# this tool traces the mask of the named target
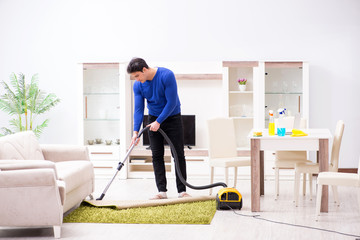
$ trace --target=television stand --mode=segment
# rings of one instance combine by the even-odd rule
[[[191,150],[192,148],[192,147],[188,145],[187,148]]]

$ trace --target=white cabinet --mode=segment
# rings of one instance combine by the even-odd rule
[[[309,64],[306,62],[264,62],[265,70],[265,74],[261,80],[264,81],[265,89],[264,95],[265,109],[264,114],[265,116],[264,127],[268,127],[269,110],[274,110],[274,116],[277,116],[276,109],[282,108],[286,108],[286,116],[292,116],[299,114],[309,122]]]
[[[79,124],[80,126],[80,143],[88,146],[90,154],[90,159],[94,165],[96,177],[110,177],[115,173],[117,165],[121,158],[121,156],[125,156],[126,146],[130,134],[126,132],[128,121],[126,121],[128,108],[125,106],[130,102],[126,87],[126,74],[124,64],[118,63],[81,63],[79,68],[82,110]],[[127,172],[124,168],[119,175],[122,178],[126,178]]]
[[[249,149],[249,143],[247,136],[252,128],[256,127],[256,121],[258,118],[258,102],[256,97],[259,90],[258,87],[258,80],[259,82],[258,73],[259,71],[258,62],[223,62],[223,85],[224,109],[224,116],[229,117],[234,119],[237,142],[238,149]],[[247,80],[246,87],[246,91],[240,91],[238,81],[238,79],[245,79]]]
[[[106,140],[111,140],[114,145],[119,138],[120,128],[120,108],[119,85],[119,64],[113,63],[115,64],[83,64],[83,134],[83,140],[84,144],[89,144],[89,140],[101,139],[102,143]]]
[[[287,108],[287,115],[293,116],[298,113],[309,122],[309,63],[300,61],[223,61],[223,78],[224,116],[234,118],[237,141],[237,145],[239,149],[249,149],[250,142],[247,137],[252,128],[264,129],[262,128],[268,128],[268,112],[271,108],[275,113],[275,117],[277,117],[276,112],[278,108]],[[237,79],[247,78],[246,91],[239,91]]]
[[[152,156],[151,150],[148,150],[144,148],[138,147],[136,148],[134,148],[134,149],[130,155],[129,159],[128,168],[128,178],[154,178],[154,173],[153,169]],[[166,176],[168,177],[173,177],[174,175],[174,166],[170,152],[167,148],[165,151],[164,162],[165,162]]]
[[[99,144],[91,146],[91,145],[88,146],[90,158],[94,166],[94,171],[97,178],[107,178],[115,173],[119,160],[119,147],[117,146],[106,146],[102,144]]]

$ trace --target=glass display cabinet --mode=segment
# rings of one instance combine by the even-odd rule
[[[274,110],[274,117],[278,117],[277,109],[282,108],[286,108],[286,116],[294,116],[298,113],[301,118],[305,118],[308,123],[309,113],[309,108],[308,104],[309,92],[308,85],[309,87],[308,63],[304,62],[265,62],[265,74],[264,78],[265,90],[265,114],[265,128],[268,128],[269,110]]]

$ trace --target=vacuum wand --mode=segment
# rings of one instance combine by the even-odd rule
[[[95,200],[102,200],[104,197],[107,191],[112,183],[116,177],[118,173],[122,168],[127,159],[135,146],[135,144],[133,144],[129,147],[131,148],[128,150],[124,159],[122,162],[119,162],[116,173],[114,175],[111,180],[107,185],[100,197]],[[142,129],[139,133],[135,141],[136,142],[140,137],[143,133],[143,132],[149,128],[149,126],[147,127]]]

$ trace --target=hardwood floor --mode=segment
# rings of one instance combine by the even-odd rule
[[[337,207],[333,202],[332,190],[329,191],[329,213],[322,213],[319,222],[315,222],[315,193],[311,202],[309,196],[301,198],[299,207],[295,207],[293,201],[293,182],[286,180],[280,182],[280,195],[278,200],[274,201],[274,181],[270,180],[265,182],[265,196],[261,198],[261,206],[262,212],[253,214],[250,210],[250,180],[246,180],[238,180],[238,189],[243,196],[243,207],[241,211],[236,211],[236,215],[233,211],[217,211],[210,225],[169,225],[123,224],[96,224],[74,223],[63,223],[61,231],[62,239],[154,239],[158,240],[165,239],[273,239],[353,239],[360,238],[360,215],[357,197],[357,189],[351,188],[338,188],[341,205]],[[116,179],[106,194],[105,199],[147,199],[156,193],[154,179],[140,179],[120,180]],[[53,228],[8,228],[2,227],[0,231],[0,239],[53,239]],[[94,197],[99,197],[109,180],[105,179],[97,179]],[[300,225],[331,230],[358,236],[359,237],[342,235],[337,233],[287,225],[285,223]],[[172,198],[177,196],[174,179],[168,179],[168,197]],[[201,185],[208,184],[207,180],[201,179],[188,179],[192,185]],[[192,195],[207,195],[209,190],[202,190],[198,191],[190,189],[187,191]],[[237,214],[250,215],[259,214],[258,218],[237,215]],[[277,221],[282,224],[266,221],[268,220]],[[213,191],[217,193],[218,188]]]

